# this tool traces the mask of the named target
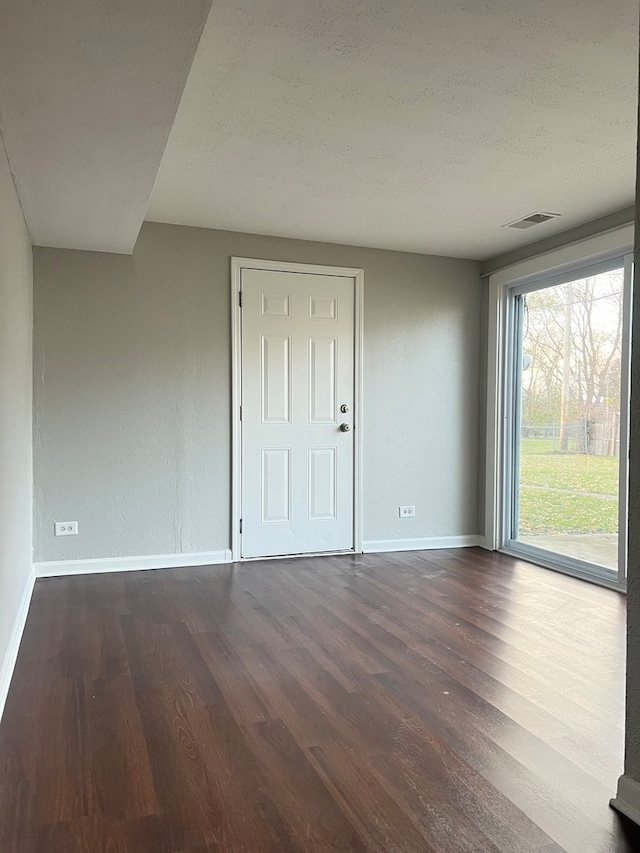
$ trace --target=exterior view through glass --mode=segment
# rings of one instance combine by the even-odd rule
[[[519,298],[520,336],[517,359],[520,417],[516,467],[512,539],[519,542],[618,572],[618,525],[624,269],[620,268],[523,294]]]

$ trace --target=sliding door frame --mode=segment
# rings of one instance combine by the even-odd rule
[[[487,354],[487,391],[484,544],[490,550],[500,550],[546,567],[606,586],[621,590],[625,590],[626,539],[628,496],[628,446],[629,370],[631,311],[633,225],[628,225],[532,258],[497,272],[488,277]],[[624,278],[621,410],[627,416],[620,419],[619,542],[618,573],[571,558],[556,559],[553,553],[518,542],[516,551],[512,546],[510,526],[513,516],[513,480],[516,437],[513,433],[515,418],[507,417],[517,404],[513,354],[518,330],[514,312],[517,306],[516,295],[578,278],[596,269],[624,267]]]

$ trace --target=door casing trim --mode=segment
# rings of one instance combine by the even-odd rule
[[[354,471],[353,515],[354,553],[362,553],[363,529],[363,357],[364,331],[364,270],[359,268],[349,268],[236,257],[231,257],[232,380],[231,441],[231,539],[232,561],[237,562],[242,561],[240,525],[242,502],[242,425],[240,418],[240,408],[242,397],[242,339],[241,310],[239,302],[243,269],[267,270],[328,276],[352,277],[354,284]]]

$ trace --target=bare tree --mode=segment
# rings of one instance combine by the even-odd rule
[[[574,348],[574,381],[581,394],[582,404],[581,415],[587,420],[591,419],[595,407],[605,405],[620,408],[620,353],[622,330],[622,276],[609,274],[605,276],[593,277],[576,282],[577,291],[572,306],[572,323],[575,331],[572,335],[572,344]],[[597,311],[601,322],[596,325],[594,315]],[[603,310],[607,320],[602,320]]]
[[[622,331],[622,271],[613,271],[532,292],[525,297],[525,326],[523,332],[523,351],[532,358],[530,368],[523,375],[522,391],[523,405],[522,415],[525,423],[561,423],[561,450],[568,450],[568,424],[572,421],[591,421],[604,412],[619,412],[621,368],[620,354]]]

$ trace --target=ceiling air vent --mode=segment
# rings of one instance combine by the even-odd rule
[[[526,229],[545,222],[560,216],[560,214],[547,212],[536,212],[523,218],[507,224],[502,227],[507,227],[521,229]]]

